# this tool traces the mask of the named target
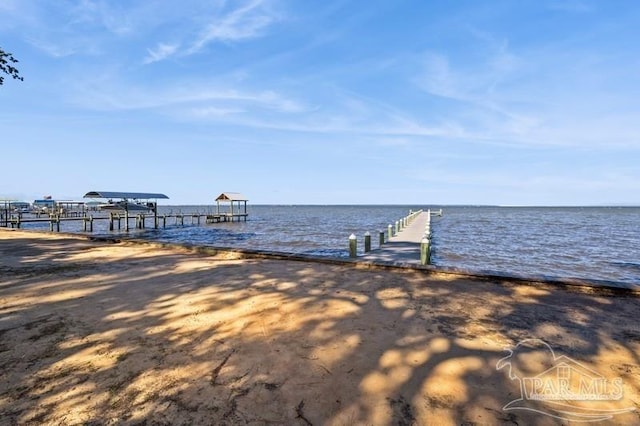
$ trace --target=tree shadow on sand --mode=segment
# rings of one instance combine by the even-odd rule
[[[521,396],[519,384],[495,366],[519,341],[536,337],[608,378],[620,377],[624,382],[624,406],[638,407],[640,384],[640,327],[635,320],[640,304],[638,297],[599,291],[461,279],[450,275],[428,275],[414,271],[391,271],[306,262],[205,256],[134,245],[114,246],[74,239],[50,240],[35,234],[1,241],[3,277],[0,281],[0,417],[9,424],[437,424],[547,424],[558,420],[530,410],[502,410],[505,405]],[[614,417],[615,422],[640,422],[637,411]]]

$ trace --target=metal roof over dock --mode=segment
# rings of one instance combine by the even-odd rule
[[[158,193],[148,193],[126,192],[100,191],[90,191],[82,197],[85,198],[105,198],[109,199],[112,198],[135,199],[169,199],[169,197],[164,194]]]
[[[234,192],[223,192],[223,193],[219,195],[216,199],[216,201],[248,201],[248,200],[245,196],[240,193]]]

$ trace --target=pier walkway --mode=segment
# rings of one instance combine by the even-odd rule
[[[358,257],[359,260],[364,260],[368,261],[416,264],[420,264],[420,243],[424,236],[426,225],[433,213],[427,211],[423,211],[416,217],[412,221],[409,225],[393,236],[379,248]]]

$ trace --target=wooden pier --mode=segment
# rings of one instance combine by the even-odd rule
[[[147,221],[151,221],[150,227],[157,229],[161,226],[166,229],[167,221],[173,219],[175,225],[185,226],[185,218],[193,224],[199,225],[203,222],[207,224],[240,221],[247,221],[247,199],[242,194],[234,192],[224,192],[217,197],[215,210],[211,210],[205,213],[180,213],[159,215],[156,199],[169,199],[166,195],[157,193],[117,192],[111,191],[88,191],[83,198],[100,199],[108,200],[108,202],[96,202],[102,214],[92,215],[84,202],[65,201],[57,202],[48,198],[42,201],[51,204],[52,209],[47,212],[40,209],[27,213],[20,213],[14,212],[12,204],[16,200],[0,199],[0,226],[4,227],[19,228],[28,223],[48,223],[50,231],[60,231],[61,223],[72,221],[83,221],[83,231],[93,232],[94,221],[108,221],[108,231],[123,229],[127,232],[130,228],[130,221],[134,220],[136,229],[145,229],[148,225]],[[226,212],[224,206],[227,205]],[[108,216],[104,215],[108,211]]]
[[[429,210],[425,211],[411,212],[410,215],[396,222],[395,225],[389,225],[387,232],[380,236],[381,243],[379,248],[366,252],[357,259],[368,261],[390,263],[429,264],[431,245],[431,220],[432,216],[437,215],[442,216],[442,210],[436,211]],[[388,238],[383,242],[385,234]]]
[[[61,228],[61,223],[68,222],[83,222],[83,232],[93,232],[93,223],[96,221],[108,221],[108,231],[121,230],[155,228],[165,228],[169,225],[180,226],[185,226],[185,224],[200,225],[203,223],[215,223],[246,219],[247,214],[229,214],[213,215],[205,213],[173,214],[168,214],[155,216],[146,214],[129,215],[116,213],[110,213],[109,216],[99,216],[87,215],[81,217],[77,216],[61,217],[63,216],[39,217],[27,217],[16,215],[5,220],[0,226],[20,229],[24,224],[33,223],[49,224],[49,230],[60,232]],[[130,226],[132,221],[135,226]]]
[[[237,220],[238,221],[242,220],[247,221],[248,213],[224,213],[222,214],[210,214],[206,215],[206,223],[232,222]]]

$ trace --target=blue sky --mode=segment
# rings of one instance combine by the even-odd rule
[[[210,204],[221,191],[243,192],[253,203],[311,203],[563,205],[640,204],[640,2],[634,0],[404,1],[311,1],[275,0],[201,1],[64,1],[3,0],[0,4],[0,47],[14,54],[24,82],[7,79],[0,89],[0,196],[31,200],[46,194],[59,199],[77,199],[90,190],[164,192],[170,204]]]

